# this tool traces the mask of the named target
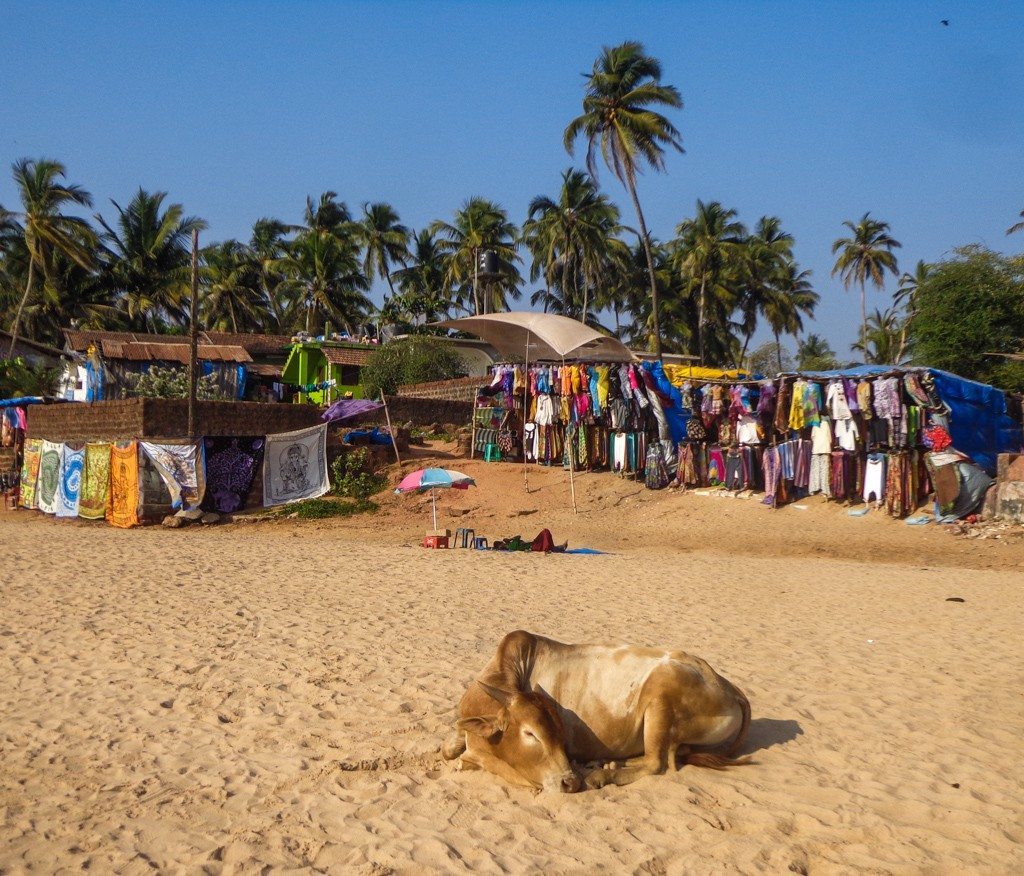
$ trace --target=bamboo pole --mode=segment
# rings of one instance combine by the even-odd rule
[[[188,399],[188,435],[190,441],[195,441],[197,437],[196,408],[198,372],[198,229],[194,228],[192,232],[190,322],[189,392]]]
[[[568,452],[570,483],[571,495],[574,514],[578,514],[574,481],[574,466],[573,453],[571,448],[564,446],[564,451]],[[565,361],[563,356],[562,359],[562,368],[565,369]]]
[[[525,443],[525,427],[527,419],[528,407],[529,377],[529,361],[530,331],[527,330],[526,344],[525,349],[525,363],[524,367],[525,373],[523,397],[524,401],[521,437],[520,446],[523,459],[523,471],[525,491],[528,495],[530,491],[528,479],[528,467]]]
[[[380,394],[380,400],[384,407],[386,419],[397,463],[401,467],[401,460],[394,431],[391,422],[389,412],[383,391],[381,389]]]

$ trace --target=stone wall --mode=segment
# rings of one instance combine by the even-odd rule
[[[426,426],[434,423],[451,424],[458,426],[469,426],[471,421],[473,405],[471,401],[451,400],[439,398],[425,398],[402,396],[396,396],[387,398],[387,404],[392,423],[395,427],[409,423],[418,426]],[[384,423],[384,411],[373,413],[367,422]]]
[[[467,402],[471,404],[475,401],[477,388],[486,382],[486,378],[475,376],[400,386],[397,395],[401,397],[407,396],[422,399],[439,399],[453,401]]]
[[[1024,454],[1003,453],[998,456],[997,471],[997,514],[1001,519],[1024,523]]]
[[[188,402],[183,399],[134,398],[99,402],[30,406],[27,412],[29,436],[53,441],[120,440],[135,438],[159,440],[187,438]],[[254,402],[200,401],[197,405],[197,434],[201,436],[261,435],[289,431],[320,423],[320,411],[313,406]]]

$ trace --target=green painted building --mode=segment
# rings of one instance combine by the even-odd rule
[[[282,371],[282,382],[299,388],[295,402],[328,405],[350,393],[352,398],[364,398],[361,382],[361,370],[371,355],[379,348],[373,345],[326,341],[301,341],[293,345]],[[312,389],[311,387],[334,380],[334,385],[321,389]]]

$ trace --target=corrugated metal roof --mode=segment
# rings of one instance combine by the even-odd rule
[[[241,346],[253,357],[278,355],[283,357],[292,343],[292,337],[285,335],[250,333],[234,333],[209,331],[204,333],[212,344]]]
[[[104,358],[119,359],[134,361],[163,361],[187,364],[190,356],[190,346],[186,343],[158,343],[128,342],[108,339],[100,341],[100,350]],[[241,363],[251,362],[251,356],[241,346],[200,344],[197,352],[199,360]]]
[[[364,366],[372,354],[379,348],[375,347],[362,349],[343,347],[331,347],[323,346],[321,351],[330,364]]]
[[[189,335],[172,335],[93,330],[62,329],[69,348],[76,351],[85,352],[91,344],[98,344],[105,341],[128,343],[189,345]],[[264,356],[283,355],[292,342],[291,336],[248,333],[199,332],[200,343],[205,345],[241,347],[251,356]]]
[[[282,366],[272,364],[248,363],[245,368],[249,372],[260,376],[280,378],[282,375]]]

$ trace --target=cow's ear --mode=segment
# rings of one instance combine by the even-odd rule
[[[502,706],[507,708],[512,698],[516,695],[514,691],[509,689],[505,680],[499,676],[494,675],[490,675],[477,679],[477,683],[488,695]]]
[[[458,730],[475,735],[487,740],[492,740],[507,728],[507,715],[503,709],[498,715],[486,717],[482,716],[460,719],[457,723]]]

